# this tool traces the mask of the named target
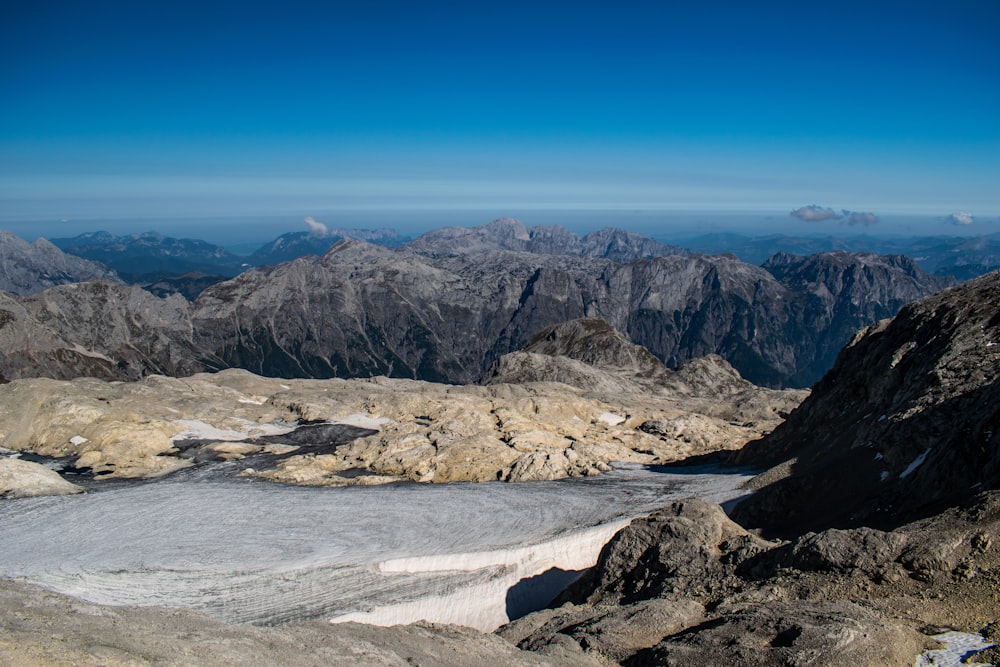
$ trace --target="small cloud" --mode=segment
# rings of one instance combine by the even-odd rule
[[[805,206],[792,210],[790,215],[805,221],[823,221],[833,219],[840,219],[842,216],[832,209],[813,204]]]
[[[867,226],[877,223],[880,219],[873,213],[852,211],[845,209],[838,212],[831,208],[812,204],[792,210],[790,215],[804,221],[819,222],[830,220],[837,220],[842,224]]]
[[[878,216],[870,212],[861,212],[842,210],[843,215],[842,218],[845,223],[853,226],[859,224],[867,226],[877,223],[879,220]]]
[[[327,228],[324,224],[317,221],[312,216],[305,216],[304,221],[309,228],[310,235],[319,237],[326,236],[328,232]]]
[[[955,212],[946,217],[946,222],[953,225],[969,225],[975,222],[974,216],[968,212]]]

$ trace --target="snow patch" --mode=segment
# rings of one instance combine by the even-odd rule
[[[359,428],[381,431],[381,427],[385,424],[394,422],[389,417],[373,417],[370,415],[362,413],[354,413],[342,418],[331,420],[332,424],[340,424],[352,426]]]
[[[358,622],[384,626],[407,624],[429,619],[437,623],[465,624],[487,633],[512,620],[508,615],[508,594],[518,583],[557,568],[568,574],[582,571],[595,565],[602,548],[615,534],[630,522],[627,518],[570,534],[547,542],[514,549],[392,559],[376,565],[381,573],[417,575],[445,572],[480,572],[479,583],[445,594],[346,614],[330,619],[331,623]],[[565,580],[555,579],[553,590],[543,593],[555,597],[566,584]]]
[[[89,441],[88,439],[79,435],[75,435],[69,439],[70,444],[77,446],[81,445]]]
[[[946,648],[927,651],[917,657],[914,667],[984,667],[985,663],[963,662],[963,658],[974,652],[988,648],[995,645],[984,640],[981,635],[951,631],[935,635],[931,638],[943,644]]]
[[[597,415],[597,420],[611,426],[618,425],[626,421],[625,417],[609,412],[604,412]]]
[[[917,469],[921,465],[922,465],[933,448],[929,447],[912,462],[907,467],[900,475],[900,478],[905,478]]]

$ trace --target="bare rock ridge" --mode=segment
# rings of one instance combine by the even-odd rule
[[[190,304],[179,295],[161,299],[137,287],[102,281],[93,281],[59,286],[29,297],[19,298],[0,292],[0,378],[6,381],[24,377],[43,377],[66,379],[82,376],[121,380],[132,380],[154,373],[180,376],[223,367],[222,361],[214,359],[195,344],[191,327]]]
[[[695,396],[714,397],[731,396],[749,390],[759,391],[720,356],[714,354],[685,362],[675,369],[669,369],[645,348],[632,343],[602,318],[582,318],[546,328],[538,333],[523,350],[504,355],[491,367],[480,381],[484,384],[541,382],[554,381],[571,385],[580,389],[612,396],[616,393],[669,393],[675,396]]]
[[[777,466],[754,481],[758,492],[735,510],[734,517],[743,524],[779,534],[795,534],[824,527],[876,526],[889,528],[968,500],[978,491],[1000,487],[1000,273],[994,272],[904,307],[894,319],[873,324],[850,343],[804,403],[775,432],[747,446],[735,459],[741,463]]]
[[[45,239],[39,239],[31,244],[6,231],[0,231],[0,290],[24,296],[34,294],[58,285],[93,280],[120,281],[115,271],[101,264],[67,254]]]
[[[725,256],[668,256],[622,264],[602,259],[493,250],[477,254],[455,254],[437,258],[418,255],[408,248],[392,250],[355,241],[341,241],[321,258],[303,258],[264,270],[253,270],[206,290],[194,304],[192,318],[198,345],[229,365],[266,375],[317,377],[381,375],[460,383],[475,381],[499,356],[524,347],[538,331],[561,322],[587,317],[600,317],[670,366],[713,353],[726,358],[747,380],[763,386],[803,386],[826,370],[821,350],[844,344],[846,334],[870,322],[864,309],[834,320],[810,298],[813,283],[795,292],[764,270]],[[881,268],[885,288],[871,294],[894,293],[894,284],[904,285],[906,291],[873,307],[877,315],[889,316],[905,302],[913,284],[929,295],[940,285],[917,269],[880,263],[876,257],[864,261]],[[866,290],[845,279],[855,298],[868,299]],[[851,257],[836,257],[850,265]]]

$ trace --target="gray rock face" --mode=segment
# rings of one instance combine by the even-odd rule
[[[873,586],[866,566],[882,556],[899,556],[906,537],[894,534],[872,534],[847,547],[848,535],[810,536],[790,545],[763,542],[727,518],[719,507],[697,499],[685,499],[630,524],[606,545],[596,566],[547,610],[519,619],[498,631],[521,648],[542,652],[554,648],[624,665],[689,665],[706,661],[710,664],[759,665],[817,664],[910,665],[924,643],[918,632],[881,611],[861,605],[865,594],[853,598],[849,592]],[[896,593],[890,588],[871,595],[885,599]],[[774,568],[773,563],[794,553],[795,558]],[[927,540],[937,545],[950,540]]]
[[[815,386],[810,397],[771,435],[750,444],[735,458],[742,463],[777,466],[753,482],[761,490],[735,509],[734,517],[743,524],[779,534],[798,534],[807,530],[864,525],[889,528],[963,502],[979,491],[1000,486],[1000,288],[1000,273],[994,272],[903,308],[893,320],[872,325],[843,350],[833,369]]]
[[[807,664],[819,667],[903,665],[911,664],[918,645],[910,632],[857,605],[846,602],[797,601],[742,605],[725,608],[718,617],[704,624],[666,638],[651,648],[637,654],[623,664],[633,667],[649,665],[680,667],[695,664],[734,665],[757,667]]]
[[[854,330],[917,294],[930,292],[938,285],[901,260],[840,254],[804,261],[805,267],[827,267],[821,278],[812,276],[789,257],[771,266],[787,285],[768,272],[728,256],[666,256],[620,264],[610,259],[564,254],[541,254],[564,247],[560,234],[535,235],[515,221],[500,221],[467,233],[473,241],[488,230],[490,243],[475,241],[466,251],[421,255],[411,248],[393,250],[354,240],[341,241],[322,257],[312,256],[246,273],[203,290],[189,311],[151,300],[143,307],[138,297],[106,299],[106,289],[82,289],[72,294],[76,305],[64,304],[78,319],[43,316],[37,307],[24,303],[24,309],[44,322],[18,324],[8,317],[9,336],[28,342],[39,328],[75,346],[56,343],[3,349],[9,357],[23,360],[13,377],[66,373],[52,369],[75,367],[100,377],[128,377],[150,372],[181,374],[208,368],[237,367],[272,376],[326,378],[382,375],[455,383],[474,382],[501,356],[526,346],[539,331],[567,321],[598,316],[668,366],[717,353],[744,377],[759,386],[803,386],[827,368],[827,351],[840,347]],[[514,246],[537,242],[535,252],[497,250],[469,253],[498,245]],[[599,245],[614,246],[621,233],[606,232]],[[164,333],[136,333],[153,320]],[[52,350],[65,349],[72,360],[54,358]],[[119,343],[146,339],[136,350]],[[597,337],[589,347],[594,355],[604,341]],[[160,345],[164,337],[177,345]],[[866,280],[844,278],[858,274]]]
[[[343,241],[321,258],[304,258],[266,270],[251,271],[203,292],[195,304],[193,316],[199,346],[231,365],[267,375],[317,377],[383,375],[460,383],[476,380],[499,356],[524,347],[538,331],[569,320],[598,316],[670,366],[714,353],[727,359],[743,377],[761,386],[776,386],[815,375],[813,352],[820,340],[833,339],[831,321],[818,319],[801,305],[801,295],[780,284],[769,272],[726,256],[664,257],[621,265],[608,260],[502,251],[434,257],[421,256],[408,249],[394,251],[355,241]],[[868,322],[860,312],[851,315],[856,328]],[[851,327],[838,318],[837,328]]]
[[[824,332],[815,339],[815,347],[797,356],[798,373],[791,383],[815,381],[832,366],[840,350],[853,336],[859,328],[859,323],[872,323],[895,315],[903,305],[955,284],[951,279],[927,275],[914,261],[904,256],[836,251],[801,257],[779,252],[762,264],[780,283],[799,296],[798,326]]]
[[[62,286],[22,299],[0,293],[0,377],[5,380],[29,377],[47,377],[57,379],[90,376],[108,379],[135,379],[153,373],[172,375],[187,375],[214,367],[210,356],[205,355],[193,344],[190,320],[190,304],[178,294],[162,300],[141,289],[113,283],[96,281]]]
[[[31,295],[58,285],[98,279],[113,281],[119,280],[115,271],[101,264],[66,254],[47,240],[41,238],[30,244],[9,232],[0,230],[0,290],[20,295]]]

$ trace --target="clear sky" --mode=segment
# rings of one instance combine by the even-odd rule
[[[31,223],[42,229],[60,219],[261,217],[325,213],[332,227],[338,210],[480,210],[500,213],[534,209],[761,211],[783,214],[810,204],[832,209],[837,215],[803,224],[844,225],[847,211],[932,216],[970,231],[977,225],[1000,229],[1000,9],[998,0],[785,2],[648,1],[502,2],[279,2],[8,0],[0,4],[0,226]]]

